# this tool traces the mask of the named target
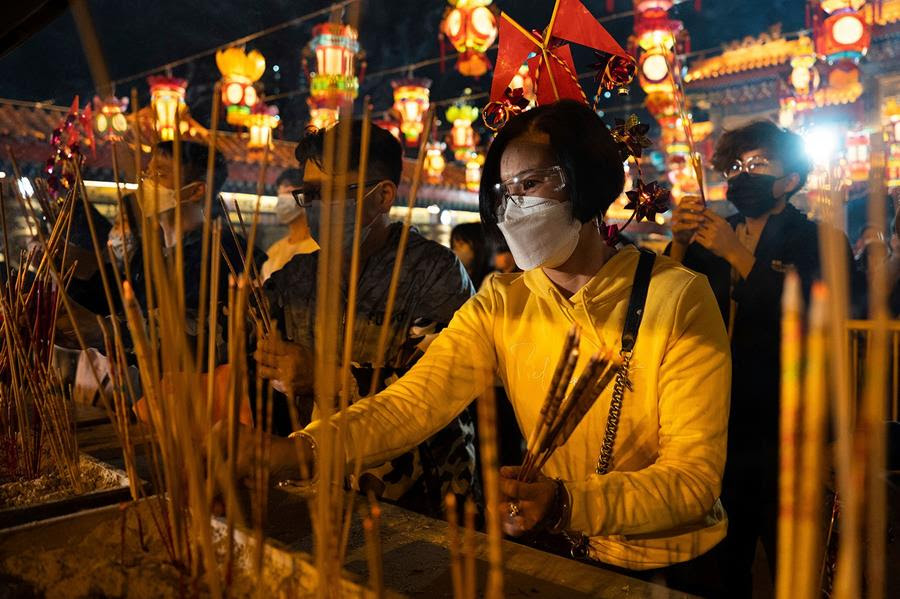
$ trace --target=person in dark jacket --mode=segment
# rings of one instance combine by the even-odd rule
[[[686,266],[708,277],[732,341],[733,372],[727,460],[721,496],[729,517],[729,533],[721,549],[732,597],[751,597],[752,587],[751,572],[758,540],[762,541],[773,574],[775,570],[775,547],[778,500],[778,473],[781,297],[785,272],[792,268],[799,274],[807,301],[813,281],[820,277],[818,227],[788,201],[804,185],[811,167],[801,137],[765,120],[723,134],[718,142],[712,164],[727,178],[727,199],[739,210],[736,214],[725,219],[694,197],[684,197],[674,212],[672,223],[673,240],[669,252]]]

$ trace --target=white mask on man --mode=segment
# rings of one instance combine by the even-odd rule
[[[288,193],[278,193],[275,209],[277,220],[282,224],[289,224],[304,214],[305,209],[298,205],[292,194]]]
[[[573,217],[571,204],[532,196],[522,196],[516,201],[508,200],[498,219],[498,225],[519,268],[526,271],[541,267],[554,268],[566,262],[574,252],[579,240],[582,223]]]
[[[143,190],[143,200],[142,209],[145,214],[152,214],[155,205],[156,214],[160,214],[175,208],[177,204],[176,194],[175,190],[164,185],[158,183],[151,179],[143,179],[141,183]],[[180,194],[181,200],[184,201],[190,198],[195,194],[197,189],[203,183],[195,182],[186,185],[180,189]]]

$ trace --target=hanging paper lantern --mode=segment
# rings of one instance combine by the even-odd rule
[[[485,161],[485,155],[475,152],[470,152],[466,162],[465,181],[465,186],[468,191],[479,191],[483,165]]]
[[[180,133],[186,132],[190,126],[186,119],[187,109],[185,99],[187,81],[183,79],[163,76],[152,76],[148,78],[151,95],[151,105],[156,129],[160,141],[173,141],[176,119],[179,123]]]
[[[258,95],[253,85],[264,74],[266,66],[265,58],[260,52],[253,50],[246,54],[242,48],[232,47],[225,50],[221,50],[216,52],[216,63],[223,76],[221,90],[222,103],[226,108],[226,120],[229,124],[237,126],[243,125],[252,108],[258,101]]]
[[[118,98],[111,96],[103,100],[96,96],[93,101],[94,105],[94,128],[101,137],[109,141],[121,141],[128,127],[128,122],[125,114],[130,100],[126,97]]]
[[[865,130],[856,130],[847,132],[846,145],[846,156],[851,180],[859,182],[868,180],[870,167],[869,144],[869,136]]]
[[[326,129],[336,124],[339,119],[339,109],[321,105],[316,105],[310,97],[307,101],[309,108],[310,117],[308,126],[316,130]]]
[[[392,81],[394,100],[393,109],[401,116],[400,128],[408,146],[415,146],[424,127],[423,120],[430,104],[429,100],[431,80],[420,78],[410,78],[401,80]]]
[[[856,63],[866,54],[871,40],[871,27],[860,9],[865,5],[864,0],[823,0],[819,3],[821,8],[828,16],[820,24],[820,18],[816,15],[814,28],[816,40],[816,48],[829,64],[845,61]]]
[[[358,95],[359,81],[355,73],[357,56],[360,49],[357,31],[352,26],[340,23],[328,22],[317,25],[313,30],[313,36],[306,53],[315,56],[315,69],[310,75],[310,96],[319,107],[338,109],[343,103],[352,102]]]
[[[446,118],[452,125],[450,136],[450,146],[457,161],[464,162],[477,144],[476,135],[472,125],[474,121],[478,119],[480,112],[477,107],[463,104],[457,104],[448,109],[446,113]]]
[[[459,54],[456,67],[459,72],[466,76],[478,77],[487,72],[491,64],[485,53],[497,38],[498,28],[495,16],[487,6],[491,4],[493,0],[448,0],[452,7],[446,12],[440,27],[441,33],[446,36],[450,43]]]
[[[275,106],[267,106],[259,101],[253,108],[245,120],[245,124],[249,130],[248,150],[253,151],[261,151],[268,147],[272,147],[272,132],[279,124],[278,108]]]
[[[426,155],[424,161],[423,168],[426,182],[433,185],[440,183],[446,164],[443,153],[447,145],[442,142],[432,141],[425,145]]]

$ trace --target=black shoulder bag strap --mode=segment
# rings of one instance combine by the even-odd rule
[[[608,416],[604,439],[595,470],[597,474],[607,474],[612,466],[613,449],[618,427],[625,390],[631,388],[628,373],[630,361],[644,312],[655,257],[655,253],[642,249],[636,270],[622,334],[620,355],[622,359],[622,363],[616,375]],[[590,541],[586,535],[572,531],[563,531],[564,535],[571,545],[570,554],[577,559],[585,559],[589,557]]]
[[[621,341],[620,355],[623,361],[616,375],[603,444],[601,449],[596,468],[598,474],[607,474],[612,466],[613,449],[618,427],[625,390],[631,388],[628,373],[631,358],[644,312],[655,257],[655,253],[642,249],[636,270],[626,315]]]

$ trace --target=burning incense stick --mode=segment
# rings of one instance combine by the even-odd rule
[[[813,286],[809,318],[809,331],[806,348],[806,369],[804,382],[801,454],[797,456],[801,465],[800,469],[798,502],[794,510],[797,516],[796,529],[796,553],[792,557],[794,563],[788,573],[794,582],[792,597],[814,599],[822,594],[819,577],[822,552],[821,543],[822,503],[824,495],[824,434],[827,400],[825,342],[827,290],[823,283],[817,283]]]
[[[497,434],[496,405],[492,385],[486,385],[487,392],[477,400],[479,443],[485,494],[487,545],[489,569],[485,595],[488,599],[501,599],[503,595],[502,542],[502,525],[499,507],[501,501],[497,447]]]
[[[474,502],[471,498],[467,498],[464,506],[465,526],[463,541],[464,567],[464,596],[468,599],[475,599],[477,595],[476,591],[477,587],[476,553],[475,546],[475,518],[477,510]]]
[[[455,599],[461,599],[464,597],[463,572],[460,538],[459,532],[457,504],[456,496],[452,493],[448,493],[445,498],[445,506],[448,525],[448,538],[450,554],[450,561],[451,577],[453,585],[453,594]]]
[[[566,366],[559,364],[556,369],[563,372],[558,388],[544,401],[548,411],[538,426],[542,427],[542,431],[537,434],[534,445],[528,448],[518,479],[527,482],[531,482],[557,449],[565,443],[614,378],[616,372],[621,365],[610,350],[604,348],[591,357],[564,402],[560,403],[562,395],[568,387],[572,372],[568,365],[573,359],[573,355],[577,359],[577,348],[571,347],[569,353],[565,358]],[[573,337],[577,338],[577,330]]]
[[[781,381],[780,452],[779,496],[777,553],[776,596],[780,598],[792,596],[795,572],[792,563],[795,553],[796,477],[797,424],[801,393],[802,355],[802,299],[799,275],[794,270],[785,276],[782,305]]]

